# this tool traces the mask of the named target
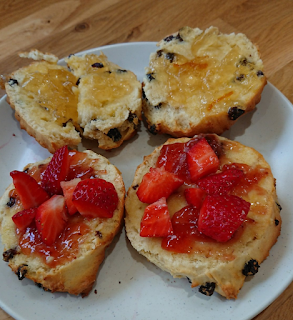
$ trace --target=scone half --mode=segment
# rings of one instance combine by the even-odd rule
[[[215,27],[211,27],[203,31],[197,28],[184,27],[177,32],[160,41],[157,45],[159,49],[150,55],[149,65],[146,69],[143,81],[144,98],[143,103],[143,111],[150,133],[167,133],[174,137],[191,137],[196,134],[205,133],[212,133],[221,134],[232,126],[239,117],[253,110],[261,98],[261,94],[266,83],[266,79],[263,69],[263,64],[257,47],[243,34],[223,34]]]
[[[208,141],[217,152],[220,163],[218,173],[222,172],[224,166],[240,166],[245,172],[245,184],[249,181],[249,187],[240,184],[233,190],[233,194],[240,197],[251,204],[250,209],[245,220],[230,240],[223,243],[210,238],[201,238],[194,240],[186,252],[179,252],[170,248],[166,250],[167,237],[148,237],[140,235],[142,218],[146,209],[150,205],[140,201],[137,194],[143,178],[152,168],[156,168],[158,159],[163,146],[191,141],[189,138],[169,139],[164,145],[157,148],[150,155],[145,157],[143,163],[137,168],[133,182],[128,191],[125,205],[126,213],[125,224],[127,235],[133,247],[150,261],[163,270],[168,272],[175,278],[185,277],[189,279],[192,287],[199,286],[200,292],[210,295],[215,291],[228,299],[236,299],[245,280],[246,276],[256,273],[260,264],[269,254],[271,248],[277,240],[280,233],[281,224],[280,209],[277,199],[275,187],[275,181],[269,165],[260,153],[249,147],[216,135],[206,135]],[[195,182],[183,184],[166,199],[170,217],[188,205],[184,194],[184,190],[198,186]],[[198,136],[192,139],[198,139]]]
[[[53,292],[67,292],[74,295],[88,295],[96,279],[98,270],[105,257],[105,251],[121,228],[123,222],[125,189],[120,171],[105,158],[88,150],[83,152],[70,151],[72,160],[77,154],[69,173],[72,177],[78,175],[81,180],[100,178],[114,185],[118,198],[118,204],[111,218],[93,217],[95,218],[82,217],[79,213],[69,216],[66,227],[53,245],[46,245],[39,240],[35,242],[29,239],[39,238],[34,226],[26,228],[24,233],[19,231],[12,219],[14,214],[23,209],[22,203],[15,193],[15,188],[13,184],[8,187],[0,200],[0,225],[1,237],[4,248],[3,258],[20,280],[24,278],[30,279],[45,290]],[[39,180],[51,158],[28,165],[23,169],[30,175]]]

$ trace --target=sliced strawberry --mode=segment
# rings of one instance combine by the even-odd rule
[[[188,168],[186,157],[188,152],[192,146],[198,142],[198,139],[192,139],[185,143],[179,143],[169,144],[163,145],[160,151],[160,154],[158,158],[156,166],[159,167],[163,167],[169,172],[173,173],[181,179],[187,182],[190,182],[190,174]]]
[[[37,213],[37,208],[29,208],[31,209],[26,209],[18,212],[12,216],[12,219],[18,229],[23,230],[24,230],[34,221],[36,213]]]
[[[187,160],[189,171],[190,171],[191,179],[194,182],[203,177],[209,174],[214,173],[218,170],[219,166],[219,160],[217,156],[214,151],[205,138],[203,138],[195,144],[189,151],[187,154]]]
[[[75,214],[77,212],[77,208],[75,206],[72,202],[72,199],[73,193],[77,185],[81,180],[80,178],[75,178],[75,179],[68,181],[61,181],[61,183],[60,184],[63,191],[63,195],[64,195],[68,212],[71,215]]]
[[[206,192],[203,190],[199,188],[189,188],[184,190],[185,200],[186,198],[187,203],[193,205],[195,208],[200,209],[201,206],[206,195]]]
[[[14,170],[10,174],[11,178],[12,176],[14,186],[21,201],[24,209],[27,209],[39,206],[41,204],[49,198],[49,196],[45,190],[37,183],[37,181],[28,174],[24,172]]]
[[[220,195],[223,194],[228,194],[240,181],[244,176],[244,174],[242,170],[234,168],[231,168],[219,173],[207,176],[197,181],[197,185],[202,189],[206,191],[209,195],[216,194]]]
[[[155,202],[147,206],[145,210],[141,221],[140,230],[140,237],[165,237],[173,233],[170,215],[167,207],[166,198],[163,197]]]
[[[43,242],[47,245],[51,246],[62,232],[65,228],[67,220],[68,220],[66,207],[65,202],[65,198],[61,195],[54,195],[48,200],[39,206],[35,218],[36,226],[38,231],[41,236]]]
[[[163,166],[162,168],[150,168],[149,172],[145,174],[139,187],[137,191],[137,195],[140,201],[146,203],[152,203],[158,200],[163,197],[167,198],[171,194],[178,188],[183,184],[183,181],[174,174],[165,170]]]
[[[69,169],[69,151],[66,145],[55,152],[44,173],[42,177],[41,183],[44,189],[51,195],[58,194],[62,194],[62,189],[59,182],[66,180]]]
[[[116,209],[119,201],[117,193],[113,184],[102,179],[97,178],[95,179],[86,179],[79,182],[74,191],[72,198],[72,202],[75,206],[81,215],[91,218],[99,217],[102,218],[109,218],[113,217],[114,212]]]
[[[214,239],[219,242],[225,242],[229,240],[244,221],[245,220],[250,208],[250,203],[237,196],[231,195],[216,195],[212,196],[208,195],[205,199],[201,208],[198,223],[198,230],[204,234]]]

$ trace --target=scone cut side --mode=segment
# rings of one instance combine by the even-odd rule
[[[178,32],[166,37],[157,44],[159,49],[150,55],[149,66],[144,69],[146,74],[143,80],[143,113],[146,119],[149,131],[153,133],[167,133],[174,137],[191,137],[196,134],[205,133],[212,133],[221,134],[232,126],[239,117],[253,110],[261,98],[261,94],[266,83],[266,79],[263,69],[263,64],[257,47],[243,34],[223,34],[215,27],[211,27],[203,31],[197,28],[186,27],[181,28]]]
[[[124,205],[125,189],[120,171],[105,158],[91,151],[87,150],[82,153],[81,160],[75,166],[75,171],[83,163],[89,164],[91,169],[87,168],[84,178],[87,172],[91,172],[91,179],[100,178],[113,184],[118,196],[118,203],[112,218],[84,218],[78,213],[72,216],[68,216],[67,226],[54,244],[50,246],[37,242],[39,246],[44,249],[45,255],[24,251],[27,236],[35,233],[33,225],[27,228],[24,235],[17,229],[12,219],[15,214],[23,209],[21,202],[15,193],[15,188],[13,183],[8,187],[0,200],[0,230],[2,242],[4,246],[3,258],[20,280],[26,278],[34,281],[36,285],[47,291],[56,292],[67,292],[74,295],[88,296],[95,282],[99,268],[105,257],[105,251],[117,234],[121,231],[124,214]],[[47,166],[52,157],[42,161],[28,165],[23,169],[34,177],[38,177],[38,172]],[[74,238],[74,227],[79,234],[78,238]],[[35,243],[28,242],[28,248]],[[64,257],[60,256],[61,248]],[[20,238],[23,244],[20,244]]]
[[[137,168],[133,182],[128,191],[125,204],[126,215],[125,220],[125,225],[127,236],[133,247],[150,261],[176,278],[184,277],[189,279],[192,287],[199,287],[199,291],[209,296],[215,291],[228,299],[236,299],[247,275],[254,275],[257,271],[259,266],[267,257],[271,248],[275,243],[280,233],[281,225],[280,207],[278,203],[275,186],[275,181],[268,163],[264,159],[262,155],[255,150],[222,137],[216,136],[221,145],[223,153],[220,157],[220,169],[226,164],[238,163],[247,166],[259,173],[264,173],[259,180],[243,198],[251,204],[246,220],[236,232],[232,239],[226,242],[218,242],[211,239],[208,241],[200,239],[192,242],[192,248],[189,253],[181,253],[163,248],[162,244],[165,238],[155,237],[144,237],[140,236],[142,218],[146,209],[150,205],[140,201],[137,195],[137,191],[145,174],[149,172],[150,168],[155,168],[162,146],[156,148],[150,155],[145,157],[143,163]],[[184,196],[184,190],[197,184],[191,184],[182,186],[167,198],[168,211],[171,217],[182,208],[188,205]],[[169,139],[164,145],[186,142],[191,139],[185,138]]]
[[[69,68],[57,64],[58,58],[54,55],[33,49],[29,52],[19,53],[21,57],[36,60],[32,63],[12,73],[5,85],[8,103],[15,111],[15,117],[20,123],[21,128],[25,130],[43,146],[53,153],[64,145],[75,147],[81,142],[82,137],[96,140],[100,148],[108,150],[119,147],[124,141],[129,139],[136,134],[141,118],[142,103],[141,98],[142,92],[140,83],[132,72],[121,68],[108,60],[104,54],[98,55],[90,54],[79,57],[72,55],[66,59]]]

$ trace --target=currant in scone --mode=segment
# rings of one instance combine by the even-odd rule
[[[123,215],[125,189],[120,172],[103,157],[90,151],[81,152],[68,150],[67,145],[57,150],[52,157],[44,161],[27,166],[24,171],[12,171],[10,174],[14,183],[7,189],[0,202],[0,217],[2,241],[5,246],[4,259],[15,273],[21,273],[21,280],[25,277],[31,279],[46,290],[55,291],[64,291],[73,294],[87,295],[94,283],[99,266],[103,260],[105,249],[111,242],[113,238],[120,229]]]
[[[170,139],[162,146],[155,149],[137,169],[132,186],[129,188],[125,206],[126,210],[126,227],[127,235],[135,249],[161,268],[169,272],[175,277],[189,277],[193,287],[200,286],[200,292],[206,292],[203,288],[210,282],[218,293],[229,299],[236,298],[245,278],[244,270],[251,260],[257,261],[258,265],[267,257],[280,232],[280,224],[276,225],[275,220],[281,221],[275,188],[275,182],[269,166],[264,159],[256,150],[213,134],[205,134],[192,138]]]

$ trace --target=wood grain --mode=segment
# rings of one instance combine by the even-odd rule
[[[41,1],[21,0],[7,0],[0,2],[1,19],[0,24],[0,75],[6,75],[27,63],[26,59],[20,59],[16,53],[33,48],[47,52],[51,52],[61,58],[69,54],[95,47],[116,43],[140,41],[157,41],[185,25],[193,27],[205,28],[211,25],[219,27],[222,32],[243,32],[254,42],[258,45],[265,67],[265,73],[269,81],[285,94],[293,104],[293,0],[281,0],[277,1],[265,0],[260,1],[246,0],[233,1],[229,0],[222,1],[216,0],[146,0],[142,1],[132,0],[89,0],[85,1],[77,0],[45,0]],[[266,309],[253,320],[287,320],[292,319],[293,305],[293,283]],[[0,308],[0,320],[9,320],[13,319]],[[5,95],[4,91],[0,89],[0,96]]]

